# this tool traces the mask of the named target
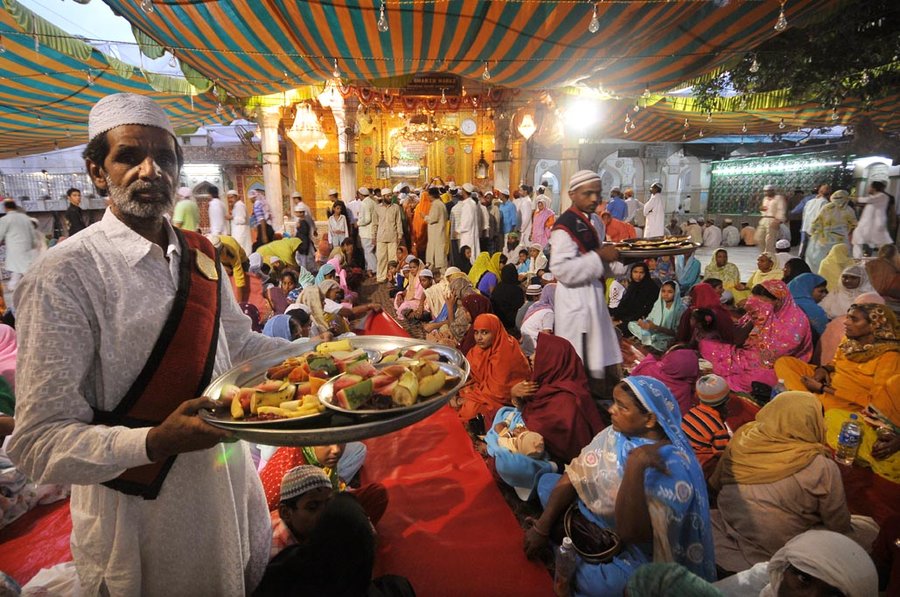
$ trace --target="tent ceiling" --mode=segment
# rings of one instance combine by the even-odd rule
[[[601,28],[595,35],[588,31],[593,2],[450,0],[385,0],[389,31],[379,33],[377,23],[381,0],[240,1],[186,2],[179,0],[154,0],[154,12],[147,13],[134,0],[103,0],[162,47],[173,49],[181,60],[239,97],[266,94],[331,78],[335,61],[343,76],[357,82],[370,82],[420,72],[448,72],[477,80],[488,65],[490,84],[523,89],[549,89],[584,82],[626,95],[638,95],[648,85],[655,91],[665,90],[727,64],[774,35],[780,4],[776,0],[712,1],[626,1],[596,2]],[[843,3],[838,0],[792,0],[784,5],[789,23],[799,24]]]
[[[90,109],[99,99],[111,93],[126,92],[151,95],[165,107],[175,127],[196,126],[200,120],[217,121],[224,117],[216,115],[216,103],[211,94],[195,97],[193,103],[187,94],[192,88],[184,81],[142,72],[105,55],[38,18],[14,2],[6,0],[0,6],[0,33],[5,51],[0,54],[0,158],[38,153],[81,144],[87,140],[87,120]],[[168,88],[181,93],[159,92],[159,88]],[[38,40],[37,51],[34,40],[35,30]],[[20,21],[28,23],[28,29],[24,29]],[[89,72],[94,84],[88,84]]]

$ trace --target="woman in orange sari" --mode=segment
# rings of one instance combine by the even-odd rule
[[[422,193],[414,210],[411,225],[412,247],[412,253],[424,262],[427,243],[427,232],[428,226],[425,219],[431,208],[432,200],[428,193]]]
[[[465,422],[479,415],[483,415],[486,422],[490,423],[500,408],[511,404],[512,396],[523,397],[532,395],[538,386],[528,380],[531,375],[530,366],[517,341],[508,334],[497,316],[492,314],[481,314],[475,319],[473,326],[475,346],[468,351],[467,356],[471,370],[470,382],[459,393],[461,404],[458,415]]]

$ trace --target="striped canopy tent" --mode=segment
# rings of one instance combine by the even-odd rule
[[[240,97],[268,94],[331,78],[336,69],[350,83],[369,83],[420,72],[446,72],[477,80],[487,71],[491,77],[484,83],[520,89],[552,89],[575,84],[606,88],[627,96],[639,95],[646,86],[659,93],[731,62],[772,37],[781,6],[777,0],[675,0],[611,0],[594,2],[563,0],[335,0],[286,1],[280,0],[192,2],[181,0],[103,0],[144,34],[138,40],[151,58],[165,48],[175,52],[184,65]],[[789,24],[802,24],[846,3],[841,0],[789,0],[784,7]],[[598,33],[588,31],[595,5],[599,22]],[[379,32],[378,24],[382,4],[389,28]]]
[[[166,109],[175,127],[191,127],[192,131],[200,121],[219,121],[224,117],[216,114],[217,102],[211,93],[191,98],[201,91],[183,79],[164,76],[142,71],[100,51],[36,16],[13,0],[3,0],[0,4],[0,34],[4,51],[0,52],[0,135],[0,157],[5,158],[48,151],[58,148],[78,145],[87,141],[87,122],[90,109],[101,98],[109,94],[123,92],[151,95]]]
[[[790,106],[781,101],[779,93],[756,96],[728,98],[716,111],[706,112],[701,110],[693,98],[656,97],[638,102],[640,110],[634,111],[635,102],[608,102],[600,129],[596,133],[596,137],[615,138],[643,142],[694,141],[703,137],[745,135],[765,135],[794,132],[799,128],[821,128],[851,125],[857,116],[864,115],[883,131],[900,131],[900,113],[897,109],[900,95],[894,95],[876,100],[868,107],[857,101],[847,101],[835,110],[813,103]]]

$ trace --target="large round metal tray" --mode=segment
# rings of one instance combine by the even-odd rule
[[[327,411],[319,416],[289,420],[273,425],[263,422],[259,425],[243,425],[238,428],[217,420],[210,412],[204,417],[210,424],[230,430],[237,438],[266,445],[283,446],[308,446],[353,441],[387,434],[417,422],[434,413],[451,398],[450,394],[443,400],[438,400],[412,412],[370,420],[364,418],[347,416]],[[302,340],[259,355],[240,363],[211,382],[204,392],[205,396],[218,400],[224,386],[231,384],[242,387],[255,385],[263,380],[267,369],[280,363],[287,358],[312,351],[319,342]],[[440,353],[447,361],[460,369],[464,380],[468,378],[470,369],[468,362],[460,351],[440,345],[425,343],[418,339],[387,336],[357,336],[350,339],[355,348],[371,349],[383,353],[398,347],[426,346]]]
[[[675,247],[659,249],[658,248],[636,249],[632,249],[616,246],[619,252],[620,258],[631,259],[644,259],[665,256],[673,256],[686,254],[699,248],[700,244],[690,242]]]

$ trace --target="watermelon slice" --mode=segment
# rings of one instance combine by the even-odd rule
[[[345,370],[349,373],[362,376],[364,378],[375,377],[378,373],[375,367],[367,360],[360,360],[362,361],[357,361],[347,366]]]
[[[347,374],[336,378],[334,385],[334,391],[336,392],[355,385],[362,381],[364,379],[361,375]]]
[[[324,377],[332,377],[338,375],[339,372],[334,360],[330,357],[324,356],[311,359],[308,363],[310,373],[317,372],[323,374]]]
[[[341,390],[334,395],[334,404],[344,409],[355,410],[369,399],[373,393],[373,384],[371,379],[367,379],[347,388]]]

